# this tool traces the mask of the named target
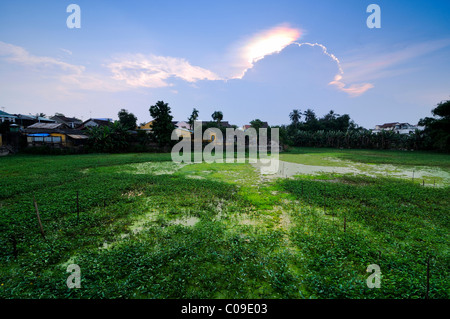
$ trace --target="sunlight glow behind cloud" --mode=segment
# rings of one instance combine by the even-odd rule
[[[237,75],[231,76],[232,79],[242,79],[246,72],[253,67],[255,63],[267,56],[278,53],[298,39],[301,35],[301,31],[298,29],[292,28],[286,25],[282,25],[269,29],[263,31],[255,35],[246,41],[245,45],[238,49],[237,59],[240,60],[235,64],[242,68]]]
[[[286,47],[292,43],[300,37],[300,32],[299,30],[286,27],[276,27],[259,34],[246,46],[244,50],[247,61],[252,64],[264,58],[265,56],[280,52]]]
[[[318,43],[311,43],[305,42],[303,43],[295,42],[301,35],[301,31],[285,25],[266,30],[259,33],[251,38],[247,42],[239,51],[240,53],[238,58],[244,62],[238,63],[240,69],[236,75],[229,77],[232,79],[242,79],[249,69],[253,68],[256,62],[261,60],[268,55],[279,53],[289,46],[294,44],[300,47],[304,46],[317,47],[321,48],[323,53],[330,58],[336,63],[339,72],[329,84],[335,86],[340,90],[348,94],[352,97],[358,96],[375,86],[369,83],[359,84],[353,84],[348,87],[342,80],[344,73],[340,60],[322,44]]]

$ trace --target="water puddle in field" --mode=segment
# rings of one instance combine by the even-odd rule
[[[184,177],[188,178],[193,179],[207,179],[203,176],[197,175],[187,175]]]
[[[174,225],[178,225],[187,226],[185,227],[193,226],[199,222],[201,220],[197,217],[185,217],[183,218],[177,219],[170,221],[169,220],[169,224]]]
[[[346,167],[318,166],[308,165],[288,162],[279,161],[278,170],[273,174],[264,174],[264,176],[269,178],[290,177],[297,175],[315,175],[323,173],[334,173],[339,174],[358,173],[357,169]],[[262,167],[260,163],[255,164],[251,164],[255,167],[258,168]]]
[[[317,175],[325,173],[332,174],[345,174],[364,175],[372,177],[395,177],[412,180],[415,182],[423,184],[426,186],[446,186],[450,185],[450,171],[437,167],[421,166],[411,167],[399,166],[388,164],[373,164],[357,163],[345,161],[345,166],[318,166],[279,161],[278,169],[275,174],[261,174],[266,178],[289,178],[298,175]],[[260,169],[261,164],[257,163],[252,166]]]
[[[132,173],[137,174],[147,174],[156,175],[173,174],[187,164],[183,164],[172,162],[146,162],[144,163],[130,164],[129,167],[133,168]]]

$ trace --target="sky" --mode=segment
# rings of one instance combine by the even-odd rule
[[[150,121],[149,107],[159,101],[168,102],[175,120],[186,121],[194,108],[199,109],[199,120],[210,121],[213,111],[222,111],[226,122],[240,126],[258,118],[272,125],[288,124],[290,111],[313,109],[319,117],[332,110],[338,114],[349,114],[357,124],[366,128],[389,122],[408,122],[415,125],[421,117],[431,116],[431,111],[440,101],[450,99],[450,1],[383,1],[379,0],[311,1],[258,0],[160,1],[52,0],[44,1],[2,0],[0,4],[0,110],[13,114],[60,113],[86,120],[90,118],[117,118],[117,113],[123,108],[136,115],[139,123]],[[369,28],[366,21],[373,12],[366,12],[369,4],[377,4],[380,9],[381,28]],[[75,3],[80,9],[80,28],[69,28],[75,12],[66,8]]]

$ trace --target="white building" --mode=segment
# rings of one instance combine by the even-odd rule
[[[373,128],[372,133],[377,133],[383,131],[393,131],[399,134],[409,134],[414,133],[416,129],[421,130],[424,128],[416,125],[412,125],[408,123],[404,123],[394,122],[392,123],[386,123],[382,125],[376,125],[374,130]]]

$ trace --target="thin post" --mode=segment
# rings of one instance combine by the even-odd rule
[[[423,178],[423,182],[422,186],[424,186],[424,180]]]
[[[414,171],[413,169],[412,176],[412,180],[414,183]]]
[[[344,232],[346,232],[346,217],[344,217]]]
[[[77,225],[79,222],[79,191],[76,192],[77,196],[76,198],[77,212]]]
[[[17,243],[16,236],[14,235],[11,236],[11,240],[13,247],[13,254],[14,258],[18,259],[17,258],[18,254],[17,247]]]
[[[426,292],[426,299],[429,299],[429,295],[430,281],[430,258],[428,255],[427,262],[427,275]]]
[[[39,225],[41,234],[44,239],[46,239],[45,235],[41,221],[39,212],[37,203],[34,194],[33,196],[33,200],[36,212]]]

